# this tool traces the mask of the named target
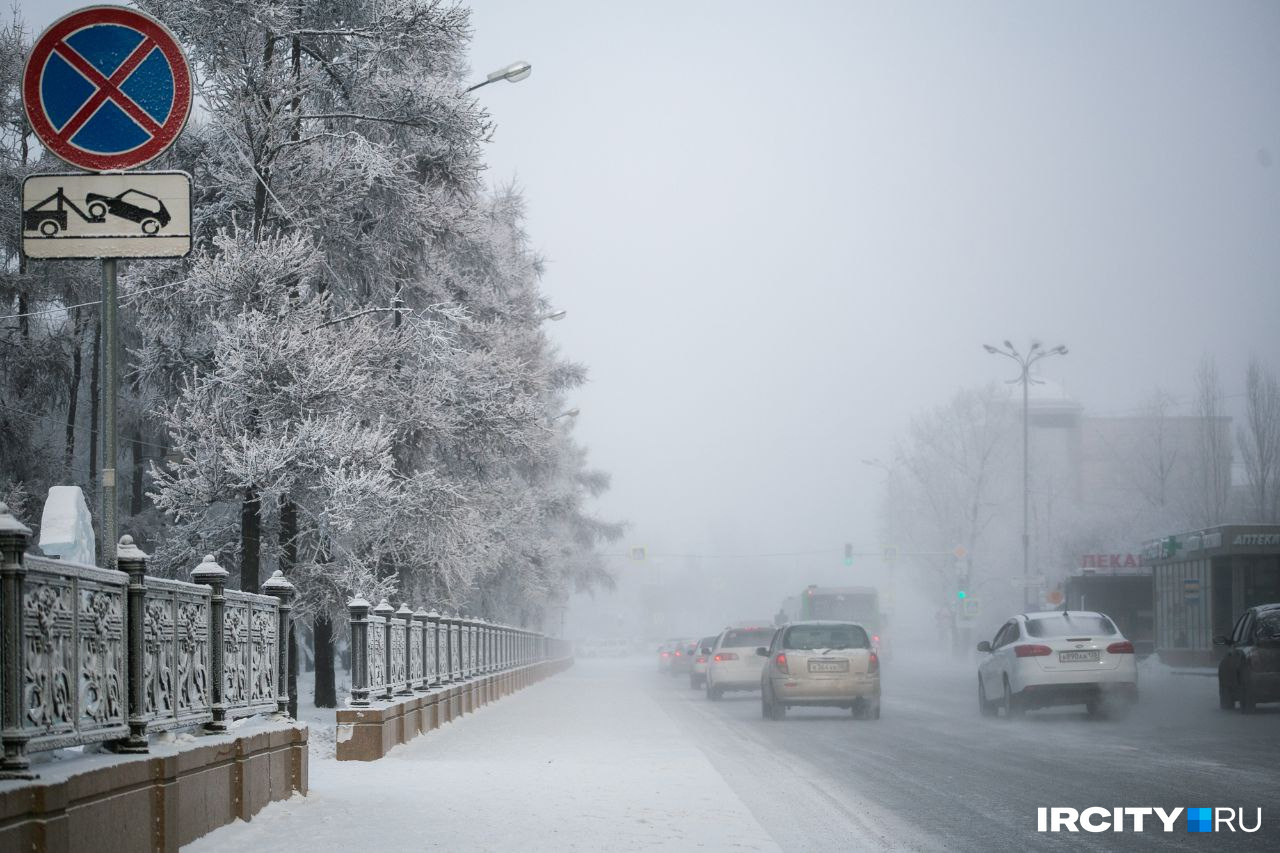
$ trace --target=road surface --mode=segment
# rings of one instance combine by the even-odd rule
[[[1038,711],[1012,721],[979,717],[976,705],[976,676],[972,662],[886,661],[881,721],[862,721],[835,709],[795,709],[780,723],[761,719],[758,694],[730,694],[718,703],[689,688],[687,679],[660,675],[649,658],[580,660],[575,667],[399,747],[377,763],[333,761],[331,732],[314,732],[310,796],[270,805],[250,823],[237,823],[199,839],[190,849],[276,851],[344,849],[579,851],[609,850],[908,851],[1276,850],[1280,848],[1280,712],[1274,705],[1253,717],[1218,710],[1214,678],[1144,672],[1140,706],[1123,722],[1091,720],[1080,710]],[[1145,833],[1039,833],[1035,824],[1039,807],[1240,807],[1263,810],[1263,828],[1255,834],[1188,834],[1184,817],[1167,834],[1150,818]]]

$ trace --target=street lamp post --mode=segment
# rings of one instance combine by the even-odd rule
[[[1011,359],[1019,365],[1020,376],[1007,382],[1011,384],[1020,382],[1022,386],[1023,400],[1023,530],[1022,534],[1024,609],[1030,606],[1029,583],[1029,501],[1030,496],[1029,475],[1029,384],[1043,382],[1030,376],[1030,368],[1039,361],[1052,355],[1067,355],[1068,349],[1061,345],[1051,349],[1044,349],[1039,342],[1033,342],[1025,354],[1019,352],[1010,341],[1005,340],[1001,349],[984,343],[984,349],[990,354],[1002,355]]]

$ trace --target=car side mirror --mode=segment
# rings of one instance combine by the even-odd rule
[[[767,657],[769,653],[767,647],[757,647],[755,651],[756,655],[763,657]]]
[[[988,653],[992,651],[990,642],[985,640],[977,643],[977,651]]]
[[[1228,637],[1224,636],[1218,636],[1213,638],[1213,645],[1228,646],[1234,645]]]

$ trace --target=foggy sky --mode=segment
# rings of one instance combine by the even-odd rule
[[[862,457],[890,457],[895,436],[916,411],[942,403],[959,388],[1009,378],[1009,362],[983,353],[983,341],[1066,343],[1072,352],[1045,369],[1094,414],[1132,413],[1157,385],[1186,400],[1201,354],[1215,354],[1228,395],[1240,394],[1250,353],[1280,367],[1280,6],[1273,3],[861,3],[631,2],[475,0],[472,62],[476,77],[519,58],[534,64],[530,79],[476,92],[498,126],[487,155],[493,183],[517,180],[528,196],[531,237],[550,260],[544,290],[569,317],[548,329],[568,357],[588,364],[593,381],[574,396],[578,434],[615,483],[599,512],[633,523],[624,543],[671,551],[776,551],[878,547],[876,509],[884,472],[859,464]],[[79,3],[21,2],[36,30]],[[779,566],[812,577],[818,568],[798,559]]]

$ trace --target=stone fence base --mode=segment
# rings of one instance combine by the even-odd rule
[[[337,712],[336,756],[338,760],[372,761],[382,758],[393,748],[481,706],[564,670],[572,666],[573,658],[562,658],[529,665],[507,672],[481,676],[389,701],[372,702],[369,706],[341,708]]]
[[[200,736],[190,741],[153,745],[152,752],[144,755],[95,754],[33,765],[39,779],[0,781],[0,850],[57,853],[79,851],[134,853],[138,851],[177,851],[179,847],[238,818],[248,820],[268,803],[308,792],[308,729],[290,721],[256,723],[225,735]]]

